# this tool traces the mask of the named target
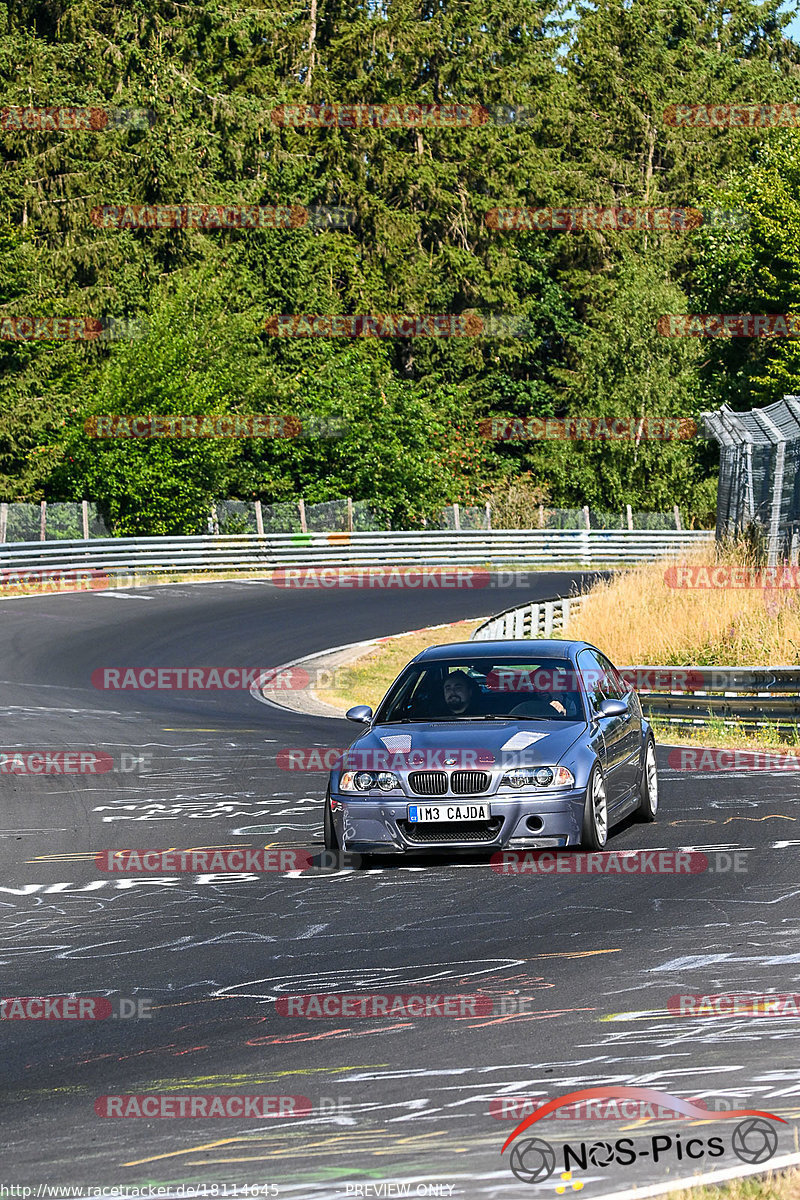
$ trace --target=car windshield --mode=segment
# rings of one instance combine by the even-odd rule
[[[376,714],[376,722],[479,720],[501,719],[574,721],[584,719],[579,683],[574,668],[565,660],[514,661],[485,658],[452,658],[410,664],[394,683]]]

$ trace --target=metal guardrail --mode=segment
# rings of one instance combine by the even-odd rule
[[[550,638],[557,632],[563,633],[567,630],[570,617],[581,604],[583,597],[573,597],[534,602],[524,606],[517,606],[495,615],[480,626],[473,632],[471,640]]]
[[[446,565],[450,566],[511,565],[534,567],[577,565],[584,567],[626,565],[662,557],[675,557],[713,543],[711,531],[571,530],[536,530],[434,530],[374,532],[126,538],[14,543],[0,545],[0,570],[16,570],[88,568],[115,572],[241,570],[326,566]]]
[[[797,727],[800,720],[800,666],[750,667],[713,666],[640,666],[618,667],[620,674],[637,690],[645,715],[675,726],[705,724],[714,721],[754,729],[764,725]],[[587,597],[580,596],[537,602],[512,608],[491,617],[473,633],[471,640],[548,638],[567,631],[570,617]]]
[[[796,666],[752,667],[713,666],[709,667],[636,667],[620,668],[622,675],[642,677],[648,673],[656,677],[671,676],[668,680],[661,679],[659,687],[652,690],[638,687],[639,694],[645,714],[674,725],[687,725],[717,721],[753,729],[766,724],[779,727],[797,727],[800,716],[800,668]]]

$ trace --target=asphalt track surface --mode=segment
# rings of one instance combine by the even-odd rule
[[[273,666],[326,647],[494,611],[568,590],[566,575],[540,574],[520,588],[491,591],[287,591],[258,580],[7,600],[0,605],[4,751],[102,749],[115,758],[116,771],[96,776],[0,776],[0,995],[9,996],[97,995],[150,1001],[151,1018],[95,1021],[2,1021],[0,1186],[201,1187],[234,1196],[246,1184],[280,1196],[437,1195],[490,1198],[570,1194],[577,1180],[589,1197],[740,1163],[731,1150],[732,1120],[548,1120],[531,1130],[556,1146],[632,1137],[636,1163],[595,1166],[533,1185],[517,1181],[499,1149],[517,1121],[495,1119],[490,1101],[511,1095],[549,1097],[600,1084],[641,1086],[726,1107],[766,1109],[783,1117],[777,1154],[796,1150],[800,1094],[797,1017],[676,1017],[666,1007],[675,993],[800,991],[799,778],[795,775],[676,771],[659,748],[662,812],[656,825],[623,825],[609,839],[612,849],[692,848],[724,867],[717,854],[739,849],[741,870],[678,875],[501,876],[482,858],[420,860],[363,871],[227,877],[200,875],[113,878],[98,871],[93,855],[111,848],[292,847],[320,850],[324,775],[281,770],[275,760],[280,748],[347,745],[352,725],[269,709],[244,691],[103,691],[91,686],[91,671],[104,666]],[[280,1016],[275,1001],[281,994],[361,991],[527,997],[523,1012],[476,1017],[314,1019]],[[95,1115],[98,1096],[154,1093],[290,1095],[310,1097],[313,1112],[304,1118],[110,1119]],[[724,1157],[677,1162],[676,1135],[724,1138]],[[667,1134],[674,1145],[654,1162],[651,1138]]]

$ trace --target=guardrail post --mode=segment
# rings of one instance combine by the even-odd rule
[[[553,602],[545,602],[544,607],[544,628],[543,635],[546,640],[552,637],[553,628],[554,606]]]
[[[347,497],[347,507],[348,529],[349,532],[353,532],[354,527],[353,514],[353,502],[352,497]]]
[[[300,498],[298,502],[299,515],[302,533],[308,533],[307,526],[305,507],[304,499]]]
[[[630,504],[626,505],[627,528],[630,532],[633,530],[633,526],[632,509]]]
[[[259,500],[255,500],[255,515],[258,535],[263,536],[264,534],[263,515],[262,502]]]
[[[591,527],[590,522],[590,514],[588,506],[584,506],[582,510],[584,517],[585,526],[586,530],[590,530]]]
[[[458,503],[453,505],[453,509],[454,529],[459,532],[461,528],[460,521],[460,512]]]
[[[81,502],[82,516],[82,527],[84,540],[89,540],[89,526],[88,501],[84,500]]]
[[[491,507],[490,502],[487,501],[485,506],[487,526],[487,530],[492,530],[491,511]]]
[[[674,513],[675,527],[677,531],[682,531],[682,527],[679,506],[676,504],[673,509]]]
[[[0,504],[0,543],[5,543],[6,541],[8,516],[8,503],[4,502]]]
[[[543,504],[539,504],[539,528],[544,528],[545,523],[544,514],[544,508]]]
[[[40,536],[39,540],[43,543],[46,539],[46,516],[47,502],[42,499],[40,506]]]

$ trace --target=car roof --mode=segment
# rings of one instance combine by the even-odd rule
[[[421,652],[414,658],[414,662],[445,659],[456,657],[486,657],[494,659],[511,659],[518,660],[532,657],[556,659],[572,661],[580,649],[590,648],[588,643],[580,641],[533,639],[505,639],[503,640],[482,640],[441,644],[429,647]]]

